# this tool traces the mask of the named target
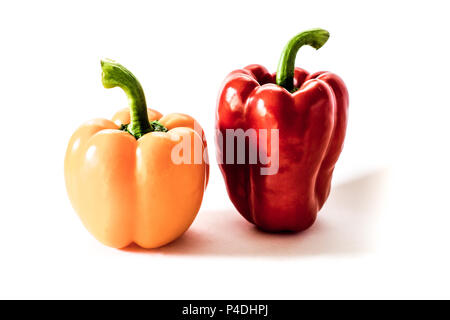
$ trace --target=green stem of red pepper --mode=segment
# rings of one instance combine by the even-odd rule
[[[134,75],[128,70],[117,62],[110,60],[101,60],[102,76],[102,83],[105,88],[110,88],[119,87],[125,91],[129,101],[131,123],[127,125],[125,129],[137,139],[149,132],[155,131],[148,118],[145,96],[141,85]]]
[[[293,77],[294,77],[295,61],[298,50],[304,45],[308,45],[318,49],[325,44],[329,37],[328,31],[319,28],[302,32],[291,39],[284,48],[281,56],[279,62],[276,77],[276,84],[283,87],[291,92],[295,91]]]

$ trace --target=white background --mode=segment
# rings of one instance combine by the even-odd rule
[[[241,1],[147,1],[1,2],[0,7],[0,106],[1,110],[0,159],[0,298],[277,298],[450,298],[450,269],[449,146],[449,9],[446,1]],[[261,63],[274,72],[283,46],[297,32],[320,26],[332,33],[328,43],[318,51],[306,47],[299,52],[296,65],[311,71],[330,70],[340,75],[348,85],[350,96],[350,116],[345,149],[336,168],[333,190],[315,225],[304,233],[293,235],[270,235],[259,232],[240,217],[227,197],[223,180],[215,162],[213,141],[215,104],[221,82],[230,71],[252,63]],[[118,89],[106,90],[100,85],[100,57],[114,58],[132,70],[143,85],[149,106],[164,113],[177,112],[189,113],[202,124],[207,134],[212,162],[210,183],[196,221],[181,239],[161,249],[145,251],[135,248],[116,250],[101,245],[83,227],[67,198],[63,174],[63,162],[66,145],[73,131],[84,121],[98,117],[111,117],[115,111],[127,105],[125,95]]]

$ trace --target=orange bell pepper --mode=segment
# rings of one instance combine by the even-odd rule
[[[116,248],[123,248],[134,242],[143,248],[154,248],[162,246],[178,238],[187,230],[197,215],[207,185],[209,172],[206,141],[202,130],[198,123],[190,116],[176,113],[163,116],[159,112],[146,107],[145,97],[140,83],[128,70],[119,64],[106,59],[102,64],[102,81],[105,88],[119,87],[123,89],[129,98],[130,108],[124,109],[116,113],[112,121],[104,119],[96,119],[83,124],[71,137],[65,156],[65,178],[67,191],[71,202],[86,228],[103,244]],[[177,164],[172,160],[173,150],[182,141],[188,141],[190,160]],[[202,156],[200,161],[194,159],[194,153],[200,151]],[[201,150],[195,150],[199,145]]]

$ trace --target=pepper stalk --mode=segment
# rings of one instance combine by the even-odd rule
[[[102,83],[105,88],[109,88],[120,87],[126,94],[128,98],[130,110],[130,124],[124,126],[123,128],[137,139],[138,139],[147,133],[154,131],[161,131],[165,132],[168,130],[162,124],[157,121],[150,122],[148,118],[147,107],[144,93],[141,85],[135,76],[130,71],[120,64],[112,60],[107,59],[101,60],[102,76]]]
[[[316,50],[322,47],[327,41],[330,35],[329,32],[323,29],[318,28],[302,32],[291,39],[283,49],[278,65],[276,77],[276,84],[283,87],[290,92],[294,92],[297,88],[294,88],[294,77],[295,61],[298,50],[304,45],[308,45],[314,47]]]

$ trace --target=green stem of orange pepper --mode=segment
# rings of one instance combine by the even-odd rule
[[[152,124],[148,118],[147,107],[144,93],[141,85],[134,75],[127,69],[115,61],[109,60],[101,60],[102,76],[102,83],[105,88],[110,88],[119,87],[125,91],[129,101],[131,123],[127,125],[125,129],[137,139],[149,132],[156,131],[166,131],[168,130],[156,130],[155,126],[160,123]]]

